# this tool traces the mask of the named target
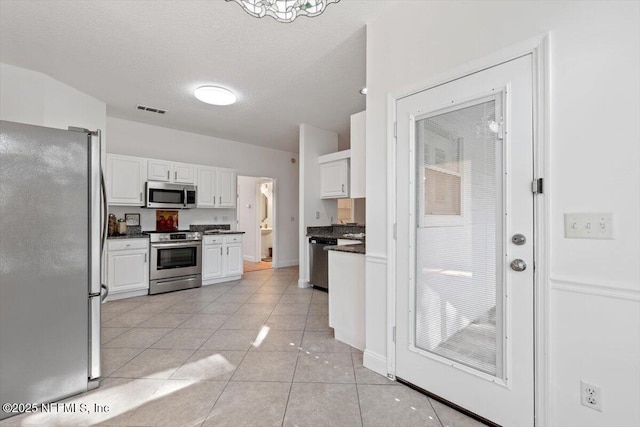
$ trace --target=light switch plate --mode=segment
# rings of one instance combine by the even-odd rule
[[[596,239],[613,239],[613,217],[612,213],[564,213],[564,220],[565,238]]]

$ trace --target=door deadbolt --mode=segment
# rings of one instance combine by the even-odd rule
[[[524,245],[526,242],[526,237],[522,234],[516,234],[512,236],[512,243],[519,246]]]
[[[511,262],[510,266],[512,270],[520,272],[525,270],[527,266],[525,261],[521,259],[516,259]]]

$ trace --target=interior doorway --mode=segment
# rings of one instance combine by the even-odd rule
[[[243,251],[244,268],[245,272],[277,268],[276,233],[277,233],[275,185],[275,179],[267,177],[238,176],[238,212],[237,217],[238,229],[245,232]]]

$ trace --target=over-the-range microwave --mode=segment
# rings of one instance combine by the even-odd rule
[[[148,181],[146,184],[146,202],[145,207],[150,208],[172,208],[177,209],[196,208],[196,186]]]

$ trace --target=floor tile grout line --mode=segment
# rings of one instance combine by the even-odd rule
[[[440,416],[433,405],[432,401],[430,400],[432,399],[427,396],[425,396],[437,419],[440,424],[440,427],[442,427],[445,425],[440,418]]]
[[[295,365],[293,370],[293,374],[291,378],[291,384],[290,382],[289,392],[287,396],[287,400],[285,403],[284,411],[282,419],[281,427],[284,427],[284,421],[285,421],[288,408],[288,404],[289,402],[293,384],[294,384],[295,375],[297,370],[297,367],[301,352],[300,348],[301,348],[303,339],[304,337],[304,333],[303,331],[303,336],[301,339],[300,347],[298,348],[298,353],[297,353]]]
[[[355,368],[355,364],[353,361],[353,356],[351,356],[352,365],[354,373],[354,380],[356,391],[356,396],[358,404],[359,413],[360,417],[361,425],[364,426],[364,421],[362,415],[362,410],[359,395],[359,385],[357,382]]]

